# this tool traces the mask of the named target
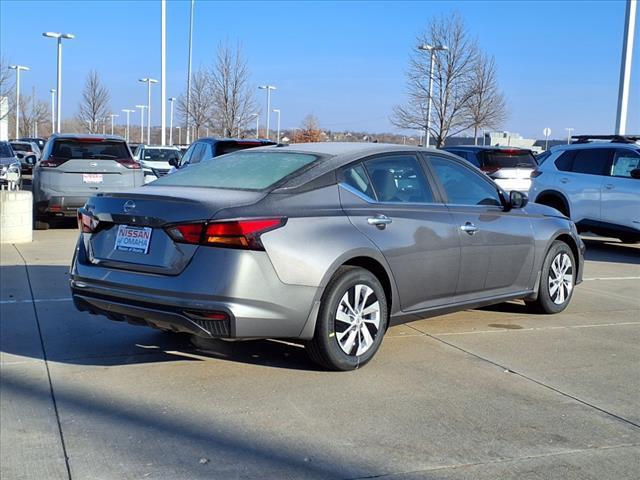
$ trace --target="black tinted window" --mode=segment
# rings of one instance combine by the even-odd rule
[[[12,157],[15,155],[14,154],[11,147],[8,143],[4,142],[0,142],[0,157],[6,158],[7,157]]]
[[[532,152],[525,150],[508,150],[501,150],[482,152],[482,165],[484,169],[493,170],[504,168],[536,168],[536,162]]]
[[[375,198],[372,187],[365,171],[362,165],[357,165],[344,171],[344,182],[345,184],[362,193],[373,200],[375,200]]]
[[[433,196],[416,157],[408,155],[393,155],[367,161],[365,165],[378,199],[383,202],[418,203],[433,203]]]
[[[592,149],[585,149],[577,151],[574,159],[572,171],[578,173],[596,175],[605,175],[611,162],[613,155],[613,149],[597,148]]]
[[[14,151],[30,151],[32,150],[30,146],[29,145],[21,144],[11,144]]]
[[[483,178],[482,176],[455,162],[436,157],[430,157],[430,161],[445,190],[447,197],[447,203],[459,205],[492,205],[501,206],[497,188]]]
[[[573,160],[575,156],[576,151],[567,151],[563,153],[556,159],[555,164],[558,170],[563,171],[571,171],[573,166]]]
[[[61,139],[55,141],[50,156],[65,160],[74,159],[84,159],[88,160],[93,159],[123,159],[130,158],[130,153],[124,141],[102,141],[91,139],[84,140],[82,139],[77,140],[73,139]]]
[[[159,161],[166,162],[172,159],[180,160],[180,156],[179,151],[174,149],[144,149],[140,158],[140,160]]]

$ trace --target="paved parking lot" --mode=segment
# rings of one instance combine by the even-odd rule
[[[391,329],[374,361],[362,370],[345,373],[319,372],[297,345],[273,341],[191,344],[188,338],[119,323],[75,311],[68,295],[67,272],[77,232],[72,228],[36,232],[34,243],[16,246],[2,245],[0,346],[1,378],[0,458],[2,479],[184,479],[287,478],[484,479],[507,478],[532,479],[638,479],[640,473],[640,248],[589,239],[584,283],[579,287],[567,312],[556,316],[528,315],[521,304],[512,303],[420,321]]]

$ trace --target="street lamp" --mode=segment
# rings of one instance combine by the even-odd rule
[[[16,139],[20,138],[19,131],[19,126],[20,104],[20,71],[28,71],[29,67],[24,66],[20,65],[10,65],[8,68],[16,71],[16,126],[15,124],[16,130]]]
[[[148,95],[147,112],[147,144],[151,144],[150,139],[151,127],[150,122],[151,124],[151,84],[159,82],[155,79],[153,79],[148,77],[146,78],[139,79],[139,82],[147,84]]]
[[[109,115],[111,119],[111,135],[114,135],[114,118],[120,116],[117,114],[113,114],[113,113]]]
[[[426,147],[430,147],[430,134],[431,112],[432,99],[433,79],[434,59],[437,51],[444,51],[448,50],[448,47],[443,45],[437,46],[432,46],[425,44],[417,46],[419,50],[430,52],[430,65],[429,74],[428,93],[427,116],[427,120],[425,128],[425,141]]]
[[[191,0],[190,5],[190,18],[189,31],[188,54],[188,74],[187,81],[186,104],[186,143],[190,145],[190,136],[189,132],[190,118],[190,96],[191,92],[192,60],[192,48],[194,7],[194,0]]]
[[[280,118],[281,114],[280,109],[273,109],[273,113],[277,113],[277,143],[280,143]]]
[[[178,145],[181,145],[181,127],[179,126],[176,127],[178,131]]]
[[[136,105],[136,108],[138,108],[141,110],[140,113],[141,117],[140,118],[140,143],[143,144],[144,142],[144,109],[148,107],[145,105]]]
[[[60,133],[61,127],[61,101],[62,79],[62,39],[74,39],[76,35],[68,33],[45,32],[41,35],[45,37],[57,39],[57,76],[56,99],[56,103],[57,123],[56,132]]]
[[[266,116],[267,114],[266,123],[266,138],[269,139],[270,135],[270,123],[271,101],[270,99],[272,90],[276,90],[275,86],[268,85],[258,86],[259,89],[267,91],[267,109]]]
[[[572,132],[574,129],[573,127],[569,127],[564,129],[568,132],[567,140],[567,144],[570,144],[571,142]]]
[[[169,140],[169,144],[173,146],[173,139],[172,135],[173,131],[173,118],[174,106],[174,102],[176,99],[175,97],[171,97],[167,100],[170,102],[170,113]]]
[[[122,111],[126,113],[126,131],[125,138],[126,136],[126,141],[129,142],[130,137],[129,133],[130,117],[130,113],[134,113],[136,111],[133,109],[122,109]]]
[[[254,113],[250,115],[252,116],[250,117],[256,117],[256,139],[260,138],[259,137],[259,115],[258,113]]]
[[[53,89],[50,89],[51,97],[51,133],[54,133],[55,129],[55,95],[56,89],[51,88]]]

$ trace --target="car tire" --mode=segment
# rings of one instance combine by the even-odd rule
[[[337,371],[348,371],[356,369],[368,363],[375,354],[380,346],[388,325],[388,309],[385,291],[380,282],[374,274],[363,268],[343,265],[336,273],[328,284],[322,297],[314,337],[306,346],[309,356],[314,362],[327,369]]]
[[[34,222],[34,226],[35,230],[48,230],[50,227],[50,222],[48,221],[43,220],[39,219],[35,219]]]
[[[553,314],[561,312],[566,309],[571,300],[575,285],[576,275],[576,263],[574,255],[570,247],[565,242],[559,241],[554,241],[545,258],[543,263],[537,299],[533,301],[526,301],[525,303],[530,310],[536,313],[549,314]]]

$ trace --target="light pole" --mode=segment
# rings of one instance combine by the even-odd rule
[[[114,118],[120,116],[117,114],[113,114],[113,113],[109,115],[111,119],[111,135],[114,135]]]
[[[15,120],[16,134],[15,138],[17,139],[20,137],[19,132],[19,126],[20,104],[20,71],[28,71],[29,67],[24,66],[20,65],[10,65],[8,68],[16,71],[16,118]]]
[[[254,113],[250,115],[252,116],[250,117],[256,117],[256,139],[260,138],[259,137],[259,115],[258,113]]]
[[[55,130],[55,94],[56,90],[52,88],[51,90],[50,88],[51,98],[51,133],[53,134]]]
[[[157,83],[159,82],[155,79],[147,77],[145,78],[139,79],[139,82],[147,84],[148,95],[147,112],[147,144],[151,144],[150,140],[151,128],[151,86],[153,83]]]
[[[277,143],[280,143],[280,118],[281,114],[280,109],[273,109],[273,113],[277,113]]]
[[[192,54],[192,39],[193,27],[194,5],[195,0],[191,0],[190,7],[189,41],[188,46],[188,74],[187,81],[186,104],[186,143],[190,145],[190,135],[189,131],[190,121],[190,98],[191,86]]]
[[[266,123],[266,138],[269,139],[270,137],[270,124],[271,102],[271,90],[277,90],[275,86],[268,85],[258,86],[259,89],[267,91],[267,109],[266,116],[267,114]]]
[[[169,137],[169,144],[173,146],[173,139],[172,135],[173,131],[173,122],[174,102],[176,99],[175,97],[171,97],[167,100],[170,102],[170,116]]]
[[[574,129],[575,128],[565,128],[565,129],[568,133],[567,140],[567,144],[569,144],[571,143],[571,139],[572,135],[571,134]]]
[[[431,113],[433,83],[433,72],[435,55],[437,51],[444,51],[448,50],[448,47],[443,45],[437,46],[432,46],[424,44],[418,46],[419,50],[430,52],[430,60],[429,77],[428,88],[427,119],[425,130],[425,146],[430,147],[430,135]]]
[[[176,127],[178,131],[178,145],[181,145],[181,127],[179,126]]]
[[[144,142],[144,109],[148,107],[145,105],[136,105],[136,108],[139,108],[141,117],[140,118],[140,143],[143,144]]]
[[[129,129],[130,123],[130,113],[134,113],[136,111],[133,109],[122,109],[122,111],[126,113],[126,141],[129,142],[130,138],[129,131],[131,130]]]
[[[292,127],[293,133],[293,143],[296,143],[297,135],[297,133],[298,127]]]
[[[68,33],[44,32],[42,35],[49,38],[53,38],[57,39],[57,75],[56,98],[56,105],[57,123],[56,132],[60,133],[61,127],[61,101],[62,79],[62,39],[74,39],[76,35]]]
[[[163,147],[166,143],[166,101],[165,103],[166,95],[166,0],[161,0],[161,80],[160,84],[161,94],[161,128],[160,143]]]
[[[637,0],[627,0],[626,4],[625,27],[623,41],[618,101],[616,120],[616,129],[615,134],[625,136],[628,110],[628,105],[631,83],[631,77],[633,54],[634,38],[636,18]]]

